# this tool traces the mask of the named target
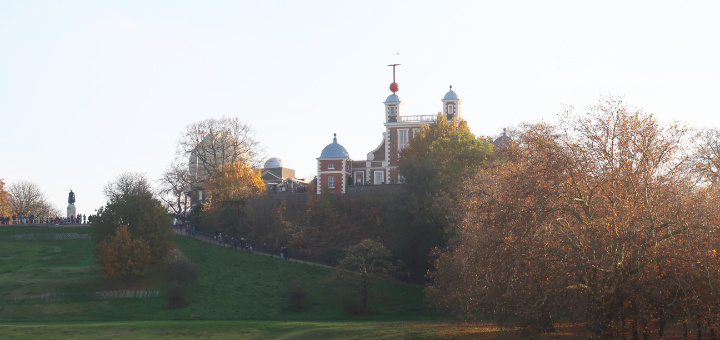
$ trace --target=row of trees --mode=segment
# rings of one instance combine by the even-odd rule
[[[573,316],[598,334],[610,337],[646,336],[653,328],[662,336],[668,322],[688,322],[718,325],[720,312],[718,284],[720,277],[720,258],[717,253],[720,242],[720,198],[718,189],[719,136],[716,130],[708,130],[695,139],[690,129],[676,124],[664,126],[654,117],[639,110],[630,111],[622,101],[610,97],[581,116],[567,110],[557,125],[539,124],[523,126],[517,134],[514,148],[502,153],[463,185],[447,247],[438,248],[432,271],[434,282],[428,289],[428,296],[438,305],[470,320],[490,316],[502,323],[525,326],[542,331],[551,329],[558,318]]]

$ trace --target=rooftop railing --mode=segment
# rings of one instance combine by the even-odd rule
[[[435,122],[437,118],[437,115],[411,115],[409,116],[398,116],[398,121],[401,122]]]

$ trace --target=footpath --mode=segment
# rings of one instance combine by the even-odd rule
[[[182,228],[173,228],[176,234],[187,237],[191,237],[208,243],[222,247],[229,248],[234,248],[228,245],[219,244],[214,238],[208,235],[201,234],[197,234],[192,236],[186,235]],[[334,267],[327,265],[308,261],[297,259],[290,257],[288,261],[326,268],[333,269]],[[250,252],[254,254],[266,256],[273,257],[280,259],[281,258],[279,254],[273,254],[254,250],[250,250],[238,248],[235,248],[236,250],[241,251],[245,251]]]

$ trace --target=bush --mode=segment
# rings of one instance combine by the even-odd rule
[[[162,203],[148,194],[126,194],[116,198],[104,207],[99,209],[97,215],[93,217],[94,235],[94,241],[98,245],[109,236],[113,235],[121,225],[125,225],[128,231],[134,240],[140,240],[149,246],[151,266],[162,266],[168,251],[173,248],[174,233],[171,226],[172,223]]]
[[[166,303],[165,308],[182,308],[188,306],[187,302],[185,298],[185,290],[183,286],[176,285],[172,287],[169,292]]]
[[[119,277],[129,284],[142,274],[150,262],[150,250],[148,246],[140,240],[132,238],[126,226],[123,225],[116,229],[115,234],[100,242],[98,249],[98,255],[95,262],[99,264],[101,273],[106,276],[111,277]]]
[[[289,301],[289,305],[291,309],[298,310],[304,309],[307,305],[308,301],[308,294],[303,284],[297,281],[292,281],[289,285],[287,294]]]
[[[165,270],[165,278],[170,285],[172,285],[167,297],[166,308],[180,308],[188,306],[185,297],[185,285],[191,284],[196,282],[198,278],[198,272],[197,265],[188,258],[178,249],[172,249],[168,254]]]
[[[197,281],[198,275],[198,270],[196,264],[191,261],[191,260],[180,253],[182,255],[166,263],[165,270],[165,277],[168,283],[173,283],[178,286],[181,286],[185,284],[191,284]]]

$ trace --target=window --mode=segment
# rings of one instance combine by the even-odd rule
[[[333,164],[328,164],[328,169],[335,169],[335,165]]]
[[[333,189],[331,188],[335,188],[335,178],[331,176],[332,177],[328,177],[328,188]]]
[[[414,139],[420,132],[420,129],[418,128],[414,128],[413,131],[413,135],[412,135]]]
[[[455,113],[454,106],[452,103],[448,103],[447,106],[447,114],[453,114]]]
[[[373,184],[377,185],[379,184],[383,184],[384,180],[384,171],[374,171],[374,179]]]
[[[401,149],[405,148],[407,146],[408,142],[408,130],[406,129],[402,129],[404,130],[398,130],[398,148]]]
[[[393,105],[392,105],[388,107],[388,113],[390,116],[394,116],[397,115],[397,107]]]
[[[364,173],[359,171],[358,170],[355,174],[354,184],[357,185],[363,185],[364,183]]]

